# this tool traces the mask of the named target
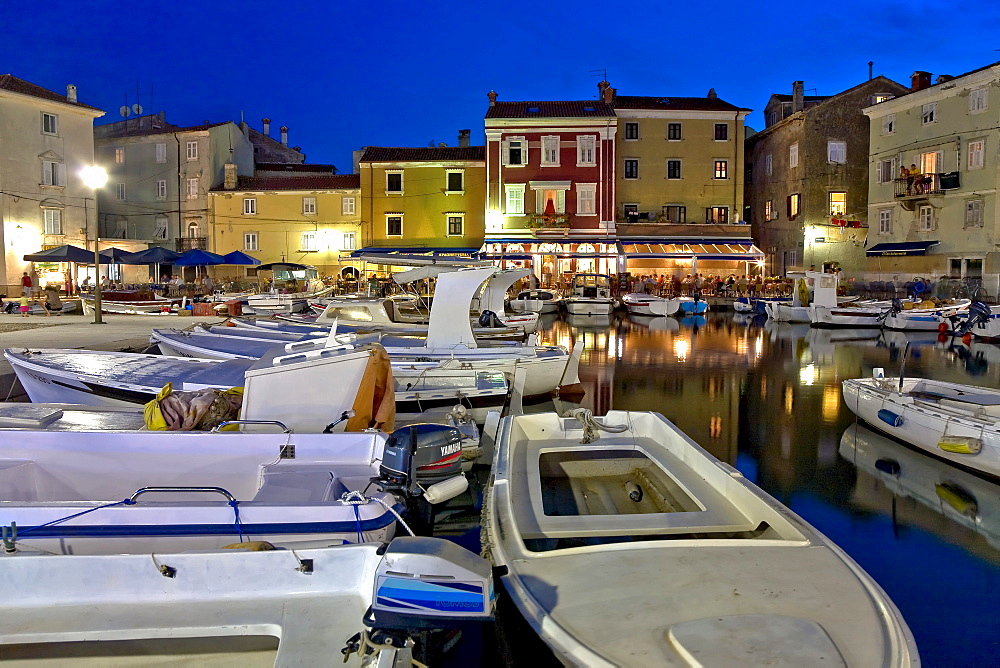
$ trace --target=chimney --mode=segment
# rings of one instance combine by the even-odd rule
[[[231,162],[227,162],[224,166],[224,190],[235,190],[237,185],[237,165]]]
[[[464,130],[459,130],[458,139],[458,147],[469,147],[470,143],[470,138],[471,130],[467,129],[462,129]]]
[[[495,91],[491,90],[487,95],[489,100],[489,104],[491,107],[495,106],[498,95]]]
[[[794,81],[793,83],[792,98],[793,96],[792,105],[792,113],[796,113],[804,110],[804,81]]]
[[[280,129],[281,135],[281,144],[287,147],[288,139],[288,127],[283,125]]]
[[[718,96],[716,91],[714,88],[710,88],[709,93],[708,91],[707,98],[710,99],[718,99]]]
[[[944,83],[950,81],[955,78],[954,76],[945,74],[941,74],[936,78],[935,83],[936,84]]]
[[[271,119],[267,118],[262,119],[263,127],[263,134],[269,137]]]
[[[607,80],[603,80],[598,82],[597,86],[599,91],[599,96],[602,100],[604,97],[604,92],[609,86],[610,88],[610,84]]]
[[[77,87],[70,83],[67,87],[67,92],[66,96],[67,102],[76,103],[77,101]]]
[[[911,92],[922,90],[929,87],[931,84],[931,73],[924,71],[915,71],[911,76]]]
[[[602,91],[602,100],[607,104],[613,103],[616,93],[616,89],[612,87],[608,84]]]

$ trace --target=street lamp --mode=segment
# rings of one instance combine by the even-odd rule
[[[94,303],[95,313],[94,324],[103,324],[101,299],[100,260],[98,239],[99,233],[99,224],[96,209],[96,191],[107,183],[108,175],[105,169],[99,166],[92,165],[82,168],[80,175],[85,185],[93,191],[93,198],[95,202],[94,259],[95,257],[95,272]],[[85,226],[89,231],[89,216],[85,198]]]

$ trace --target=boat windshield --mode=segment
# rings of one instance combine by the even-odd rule
[[[573,283],[573,288],[588,287],[610,288],[610,277],[606,275],[592,274],[578,274],[574,276]]]

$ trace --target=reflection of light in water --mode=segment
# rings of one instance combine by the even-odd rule
[[[758,361],[762,355],[763,349],[763,336],[758,336],[754,343],[754,360]]]
[[[722,433],[722,417],[717,415],[710,418],[709,431],[710,438],[716,439],[720,438]]]
[[[615,340],[616,356],[618,360],[622,359],[624,350],[624,337],[615,334]]]
[[[793,389],[791,385],[786,384],[784,390],[784,409],[787,414],[791,414],[793,410],[794,404],[794,394]]]
[[[686,360],[690,349],[690,345],[688,341],[684,339],[674,339],[674,352],[677,358],[682,361]]]
[[[814,385],[817,376],[815,364],[810,364],[800,370],[800,383],[807,385]]]
[[[762,400],[767,398],[767,392],[768,386],[766,377],[762,377],[760,387],[760,396]]]
[[[828,385],[824,387],[822,402],[822,415],[825,422],[831,423],[835,422],[838,414],[841,394],[840,387],[836,385]]]
[[[748,352],[748,342],[745,336],[736,339],[735,346],[735,350],[737,354],[744,355]]]

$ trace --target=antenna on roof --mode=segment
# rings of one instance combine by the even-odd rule
[[[606,68],[604,69],[600,69],[590,70],[589,73],[592,74],[601,74],[603,80],[607,80],[607,70]]]

